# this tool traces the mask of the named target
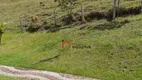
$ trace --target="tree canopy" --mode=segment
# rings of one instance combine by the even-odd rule
[[[62,10],[67,10],[71,13],[73,8],[74,8],[77,3],[78,0],[54,0],[54,2],[58,2],[58,6],[61,7]]]

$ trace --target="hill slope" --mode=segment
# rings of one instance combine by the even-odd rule
[[[37,15],[45,20],[47,20],[48,23],[53,23],[54,19],[53,18],[54,9],[56,8],[57,12],[57,18],[59,18],[67,14],[66,10],[64,13],[57,5],[57,3],[54,3],[54,0],[29,0],[31,1],[27,0],[0,0],[1,1],[0,6],[1,7],[0,12],[0,22],[5,21],[9,23],[8,28],[13,29],[14,26],[20,25],[20,22],[19,17],[29,17]],[[84,5],[85,13],[87,14],[88,12],[95,11],[106,12],[111,9],[112,9],[113,4],[112,0],[100,0],[102,1],[97,0],[91,1],[93,0],[78,0],[78,2],[79,2],[83,1],[82,2]],[[140,1],[138,0],[121,0],[120,5],[120,7],[123,7],[128,8],[133,7],[140,6]],[[73,11],[75,13],[80,13],[80,4],[78,4]],[[42,2],[45,6],[41,6],[40,3]]]
[[[1,3],[5,11],[3,12],[5,16],[3,21],[7,21],[10,23],[6,26],[12,28],[13,26],[13,30],[7,30],[4,34],[2,40],[2,45],[0,45],[0,64],[3,65],[22,67],[54,71],[59,72],[68,73],[85,76],[92,77],[104,80],[141,80],[142,78],[142,26],[141,28],[142,22],[142,15],[123,17],[118,18],[113,21],[121,22],[127,19],[128,23],[120,27],[112,29],[99,30],[94,27],[98,26],[96,25],[110,23],[105,20],[94,20],[93,24],[89,23],[82,25],[72,27],[74,28],[65,29],[52,33],[43,32],[31,33],[23,32],[18,32],[15,27],[20,22],[15,22],[11,20],[18,20],[19,16],[24,13],[27,15],[33,15],[44,12],[41,8],[37,7],[39,3],[35,0],[31,0],[32,4],[28,0],[20,1],[10,2],[10,0],[5,0],[9,2],[7,5],[5,1]],[[86,1],[84,0],[84,4],[86,3],[87,10],[91,11],[92,10],[106,10],[111,7],[105,7],[111,4],[109,0],[103,5],[99,5],[106,1],[105,0],[97,1],[89,1],[91,0]],[[69,49],[62,49],[62,40],[66,40],[70,41],[72,46],[76,46]],[[124,1],[123,5],[128,6],[135,1]],[[52,4],[46,11],[52,13]],[[55,56],[59,56],[58,57],[48,61],[46,60]],[[81,29],[79,28],[85,25],[85,29]],[[133,6],[137,6],[138,0],[136,2]],[[25,7],[28,5],[27,2],[29,3],[31,7]],[[75,10],[75,11],[79,11],[79,6]],[[89,6],[93,6],[93,9],[89,9]],[[31,9],[31,13],[27,11]],[[61,14],[64,15],[62,11],[59,15]],[[116,23],[114,26],[119,24]],[[48,18],[49,16],[45,16]]]

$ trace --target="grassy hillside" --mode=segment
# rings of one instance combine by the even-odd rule
[[[141,28],[142,22],[142,15],[131,16],[125,17],[120,17],[113,21],[120,22],[126,20],[130,22],[118,28],[116,28],[109,30],[99,30],[94,27],[100,24],[110,23],[105,20],[94,20],[93,24],[89,23],[82,25],[72,27],[74,28],[64,29],[53,33],[41,32],[32,33],[24,32],[18,32],[16,26],[20,22],[17,22],[18,18],[24,13],[28,16],[37,14],[46,13],[52,14],[54,5],[48,3],[54,1],[48,0],[39,0],[42,1],[46,1],[47,8],[39,8],[39,2],[35,0],[13,0],[13,2],[10,0],[0,0],[3,3],[0,3],[2,8],[1,10],[5,16],[4,15],[3,20],[10,23],[6,26],[9,28],[14,28],[11,30],[6,30],[3,36],[2,41],[2,45],[0,45],[0,64],[5,65],[13,66],[30,68],[37,69],[48,70],[58,72],[68,73],[90,77],[92,77],[104,80],[142,80],[142,26]],[[106,11],[111,8],[112,4],[111,0],[95,0],[93,1],[89,0],[87,1],[83,0],[86,8],[86,12],[94,10],[101,11]],[[134,7],[139,5],[139,0],[129,1],[125,0],[121,5],[126,7],[130,7],[130,5]],[[67,40],[71,42],[72,46],[80,47],[78,48],[62,49],[62,40]],[[45,60],[58,55],[58,57],[52,60],[47,61]],[[66,14],[65,12],[60,12],[57,14],[61,16]],[[73,11],[79,11],[79,6]],[[85,26],[85,29],[80,29],[81,26]],[[85,46],[91,46],[91,48],[85,48]],[[46,16],[47,19],[53,15]],[[45,61],[41,62],[41,59]],[[59,12],[61,10],[58,8]]]
[[[26,33],[6,32],[3,36],[3,45],[0,46],[1,55],[0,56],[0,64],[14,66],[32,68],[37,69],[41,69],[68,73],[80,75],[97,78],[107,80],[140,80],[142,79],[141,75],[142,71],[142,64],[141,60],[142,54],[141,55],[142,50],[141,47],[142,41],[141,34],[142,36],[141,21],[142,15],[137,15],[139,16],[135,16],[126,18],[119,18],[115,21],[120,21],[124,19],[126,19],[130,21],[131,22],[118,29],[100,31],[100,30],[87,29],[81,30],[77,27],[76,28],[60,30],[59,32],[52,33],[40,32],[32,34],[30,33]],[[91,48],[80,48],[62,49],[61,44],[62,39],[63,40],[69,40],[72,44],[74,46],[91,46]],[[41,62],[37,63],[38,61],[50,58],[56,55],[60,55],[59,57],[50,61]]]
[[[8,26],[7,27],[11,29],[12,28],[13,30],[13,27],[18,25],[20,24],[19,17],[23,16],[27,17],[36,16],[34,15],[39,15],[40,17],[45,19],[49,23],[53,23],[53,15],[55,7],[57,10],[57,18],[61,18],[59,17],[63,16],[67,14],[67,12],[63,12],[58,6],[57,8],[57,3],[54,3],[54,0],[29,0],[31,1],[27,0],[0,0],[1,1],[0,6],[1,7],[0,12],[0,22],[3,21],[9,22]],[[95,1],[89,0],[79,0],[78,2],[80,3],[82,1],[84,5],[85,10],[85,14],[86,13],[93,11],[100,11],[105,12],[112,8],[113,5],[112,0],[93,0]],[[121,0],[121,2],[120,6],[123,7],[127,8],[132,7],[140,6],[140,1],[138,0]],[[79,3],[73,11],[74,12],[76,12],[80,13],[80,5]],[[40,6],[40,2],[43,2],[45,6]],[[47,16],[44,16],[45,15]]]

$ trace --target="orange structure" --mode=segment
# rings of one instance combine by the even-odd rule
[[[71,47],[71,43],[69,41],[65,40],[63,40],[62,43],[62,48],[64,48],[65,44],[67,44],[69,49]]]

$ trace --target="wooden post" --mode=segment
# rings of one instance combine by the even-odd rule
[[[84,15],[84,8],[82,3],[81,5],[81,15],[82,23],[85,23],[86,21]]]
[[[114,0],[113,9],[113,19],[117,18],[116,17],[116,7],[117,3],[116,5],[117,1],[118,0]]]

